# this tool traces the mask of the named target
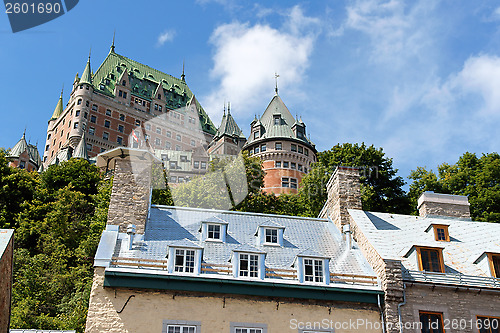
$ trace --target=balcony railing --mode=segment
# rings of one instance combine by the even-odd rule
[[[402,273],[403,279],[407,281],[431,283],[440,284],[462,286],[485,288],[500,288],[500,278],[480,276],[475,276],[459,274],[443,273],[409,270],[404,269]]]
[[[167,260],[159,260],[136,258],[113,257],[111,261],[111,266],[116,267],[124,267],[141,268],[167,271]],[[376,276],[370,276],[350,274],[330,273],[330,282],[335,284],[339,283],[352,285],[357,284],[373,286],[377,286],[379,284]],[[266,278],[292,281],[294,280],[298,281],[297,270],[293,269],[289,269],[266,267]],[[232,264],[219,264],[203,262],[201,265],[201,274],[211,274],[232,275]]]

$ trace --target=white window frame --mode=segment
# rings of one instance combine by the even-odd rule
[[[195,321],[173,320],[163,320],[163,322],[162,333],[168,333],[168,328],[170,327],[191,328],[195,328],[194,332],[197,333],[201,333],[201,321]],[[183,333],[183,329],[181,329],[180,332]],[[189,331],[190,330],[185,330],[184,333]]]
[[[324,272],[324,259],[316,258],[303,258],[304,272],[304,282],[324,283],[325,279]],[[308,265],[312,266],[312,275],[310,274],[306,274],[306,269],[307,261],[308,261],[312,262]],[[319,267],[317,266],[318,262],[320,264]],[[320,274],[317,273],[319,272]]]
[[[238,253],[238,258],[239,262],[238,269],[238,276],[241,277],[259,278],[259,269],[260,263],[259,254],[255,253]],[[246,261],[246,269],[242,269],[242,263]]]
[[[222,238],[222,225],[218,224],[207,224],[207,239],[212,240],[221,240]],[[218,228],[218,231],[216,230],[209,230],[212,228]],[[218,237],[214,237],[217,233],[218,233]],[[212,233],[212,238],[211,236]]]
[[[195,273],[196,269],[196,251],[197,250],[193,249],[176,248],[175,250],[174,248],[174,272],[179,273]],[[192,265],[188,265],[188,251],[190,255],[191,254],[192,254],[189,258],[192,263]],[[178,258],[182,258],[182,264],[178,264]]]
[[[254,333],[250,330],[257,330],[254,332],[259,333],[267,333],[268,331],[267,324],[257,323],[232,322],[230,324],[230,333],[235,333],[239,332],[248,333]]]
[[[280,245],[279,244],[279,230],[275,228],[264,228],[264,244]],[[274,235],[269,235],[271,239],[271,241],[269,241],[268,240],[268,232],[272,232],[276,234]],[[275,237],[275,241],[272,241],[273,239],[273,237]]]

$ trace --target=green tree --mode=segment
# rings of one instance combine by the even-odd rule
[[[310,215],[317,216],[327,199],[326,184],[337,166],[351,166],[360,168],[361,195],[363,209],[374,211],[406,214],[410,212],[410,204],[402,187],[405,183],[402,177],[397,176],[397,169],[394,169],[392,159],[385,156],[382,148],[376,148],[372,145],[343,143],[336,145],[329,150],[318,153],[318,162],[314,164],[310,172],[302,181],[302,186],[299,193]]]
[[[418,197],[425,191],[434,191],[440,193],[462,195],[468,196],[470,204],[471,216],[474,220],[493,222],[500,222],[500,155],[497,153],[484,154],[480,157],[473,153],[466,152],[458,159],[457,163],[452,165],[445,163],[438,166],[437,174],[430,170],[420,167],[412,171],[409,177],[413,181],[410,185],[408,196],[415,207],[414,213],[416,214],[416,206]]]

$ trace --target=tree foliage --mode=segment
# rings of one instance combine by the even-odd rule
[[[420,167],[412,171],[409,178],[413,180],[409,190],[408,195],[415,208],[416,206],[418,197],[425,191],[434,191],[440,193],[462,195],[468,196],[470,204],[471,216],[474,220],[494,222],[500,222],[500,155],[497,153],[484,154],[480,157],[473,153],[466,152],[458,159],[457,163],[451,165],[446,163],[441,164],[437,170],[437,174],[430,170]]]
[[[47,171],[39,177],[36,173],[29,173],[24,170],[8,168],[0,152],[0,182],[4,191],[0,197],[2,202],[17,194],[14,210],[11,214],[15,223],[14,281],[12,295],[11,328],[64,329],[75,329],[79,332],[83,332],[93,275],[93,257],[106,222],[111,188],[110,181],[102,181],[98,168],[83,160],[73,160],[49,167]],[[15,183],[11,178],[24,181]],[[3,211],[0,216],[5,220]]]
[[[372,145],[343,143],[336,145],[329,150],[318,153],[318,162],[314,164],[311,171],[302,181],[302,186],[299,193],[310,215],[317,217],[327,198],[326,184],[338,165],[360,167],[360,175],[362,203],[364,210],[405,214],[410,211],[409,201],[402,187],[405,183],[401,176],[396,176],[398,170],[393,168],[392,159],[385,156],[382,148],[376,148]]]

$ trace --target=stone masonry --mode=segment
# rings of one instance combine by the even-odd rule
[[[342,225],[349,224],[349,218],[348,209],[362,209],[361,200],[361,195],[359,177],[359,169],[354,167],[338,166],[327,184],[327,191],[328,197],[324,208],[320,213],[320,218],[325,218],[328,216],[337,226],[342,231]]]
[[[0,244],[0,333],[8,333],[9,329],[10,315],[11,291],[12,287],[13,252],[14,244],[14,237],[12,237],[11,230],[4,230],[0,229],[0,242],[6,240],[7,244],[2,254],[2,244]],[[6,238],[2,234],[11,236],[10,239]]]
[[[468,197],[455,195],[441,194],[430,192],[424,192],[418,200],[418,205],[419,215],[423,217],[428,216],[443,216],[461,218],[470,218],[470,205],[467,198]]]
[[[128,157],[122,158],[117,157],[115,165],[112,192],[110,200],[110,204],[108,212],[108,224],[120,226],[120,232],[126,232],[128,224],[136,224],[136,233],[144,233],[150,202],[151,189],[152,167],[151,161],[131,161]]]

